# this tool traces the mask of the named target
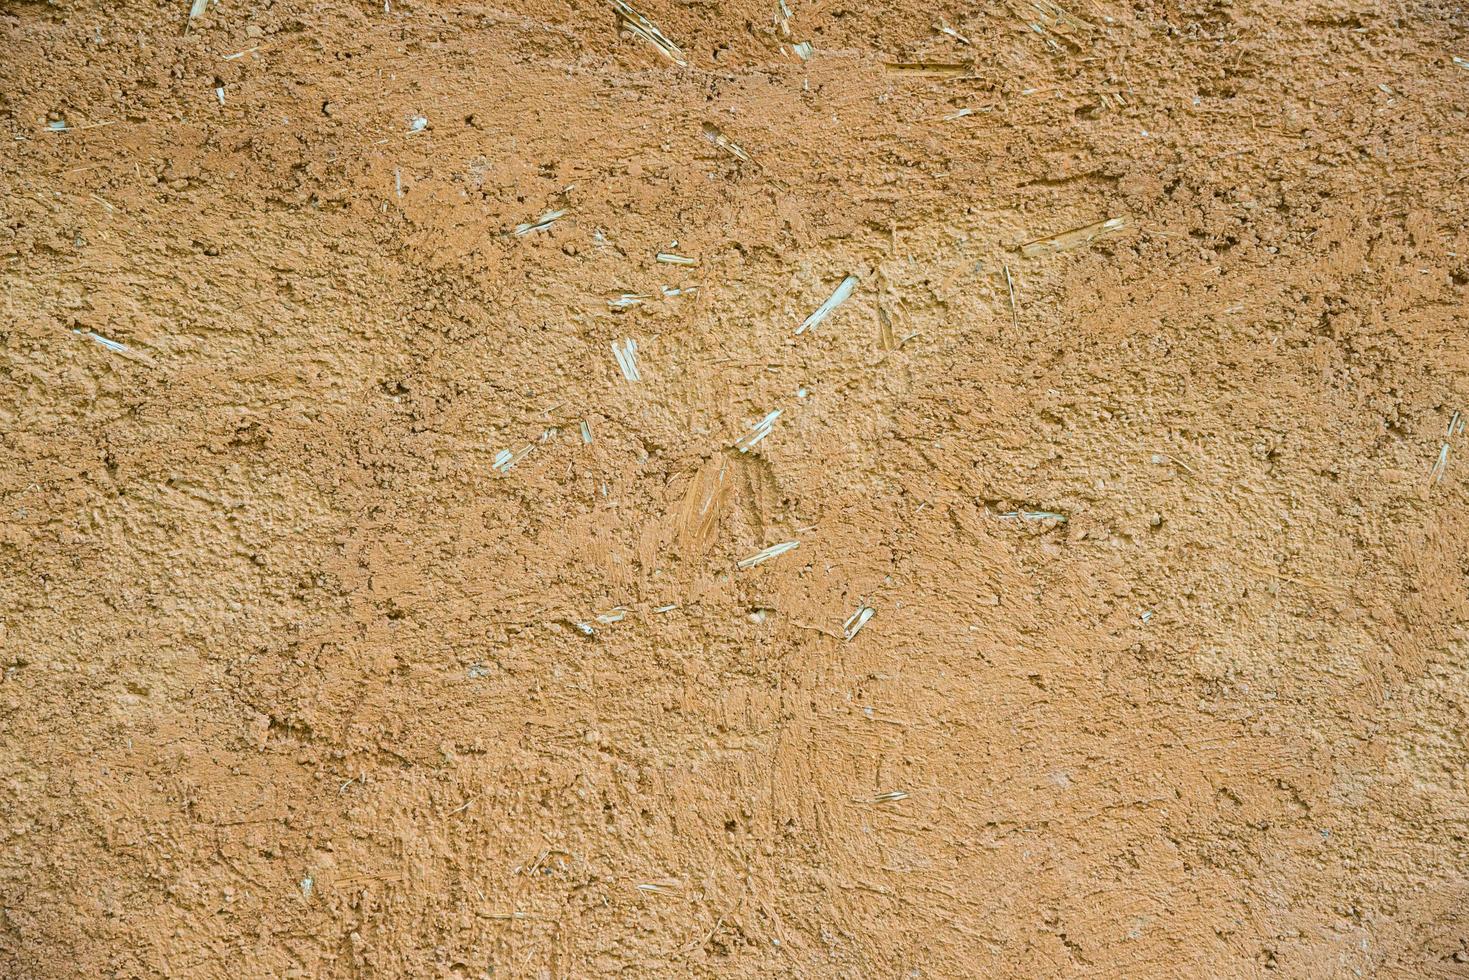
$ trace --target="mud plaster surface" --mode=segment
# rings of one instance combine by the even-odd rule
[[[1026,6],[791,2],[787,37],[770,2],[649,2],[644,13],[685,51],[686,70],[619,28],[607,5],[218,3],[186,28],[187,4],[112,4],[11,2],[0,11],[0,278],[0,974],[9,977],[1196,977],[1464,976],[1469,967],[1468,434],[1444,435],[1469,396],[1465,303],[1466,15],[1451,3],[1086,2],[1070,24]],[[1055,253],[1020,246],[1115,216],[1127,227]],[[792,331],[850,273],[854,296],[810,333]],[[624,381],[610,344],[635,339],[641,383]],[[752,453],[729,447],[774,409],[784,412]],[[748,570],[734,562],[786,539],[800,548]],[[842,624],[863,605],[875,613],[849,643]],[[744,149],[745,162],[704,138],[709,125]],[[564,217],[522,238],[513,229],[555,209]],[[654,297],[620,313],[606,302],[626,292]],[[696,268],[655,263],[659,250],[698,258]]]

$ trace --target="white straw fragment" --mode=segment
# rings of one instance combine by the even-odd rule
[[[678,254],[661,252],[656,254],[656,261],[662,263],[683,266],[697,266],[699,263],[699,259],[687,257]]]
[[[518,452],[513,453],[509,450],[500,450],[492,462],[492,468],[501,473],[506,473],[516,465],[535,448],[535,444],[528,444]]]
[[[737,568],[744,569],[754,567],[764,562],[784,554],[799,547],[799,541],[792,540],[770,546],[752,555],[737,561]]]
[[[1469,70],[1469,59],[1457,56],[1452,56],[1452,63],[1461,68]]]
[[[1007,262],[1003,266],[1004,275],[1007,287],[1010,307],[1012,314],[1012,324],[1018,328],[1018,310],[1016,302],[1016,295],[1014,281]]]
[[[1440,483],[1446,471],[1448,463],[1450,450],[1449,443],[1443,442],[1438,456],[1430,472],[1430,483],[1435,484]]]
[[[969,39],[955,30],[944,21],[941,20],[935,29],[942,33],[951,37],[963,44],[970,45],[971,43]]]
[[[546,212],[534,221],[517,225],[514,232],[517,237],[522,237],[533,232],[548,229],[553,223],[567,212],[563,209]]]
[[[611,349],[625,379],[629,382],[641,382],[641,377],[636,360],[636,341],[627,338],[621,345],[616,341],[612,342]]]
[[[653,612],[658,613],[665,613],[678,608],[678,604],[674,603],[653,608]]]
[[[581,420],[580,425],[581,436],[584,444],[591,444],[593,440],[592,433],[589,424],[586,420]]]
[[[218,86],[214,91],[220,105],[226,105],[226,95],[224,86]]]
[[[189,13],[189,20],[196,19],[204,14],[208,5],[208,0],[193,0]]]
[[[116,124],[118,120],[109,120],[78,125],[74,125],[62,120],[54,120],[47,124],[43,132],[52,133],[64,133],[106,127]],[[16,140],[25,138],[17,135]]]
[[[1062,523],[1067,523],[1068,519],[1066,515],[1058,512],[1039,510],[1022,510],[1001,513],[997,516],[1002,518],[1017,519],[1028,521],[1041,521],[1054,519]]]
[[[125,345],[90,331],[73,330],[75,333],[87,337],[102,346],[114,352],[125,355],[132,354],[131,350]]]
[[[638,891],[650,894],[662,894],[680,890],[682,884],[678,879],[667,878],[639,883],[635,886]]]
[[[654,297],[644,294],[638,294],[624,293],[607,301],[608,307],[613,310],[624,310],[643,304]]]
[[[740,453],[748,453],[752,448],[769,435],[775,422],[783,412],[778,409],[770,413],[751,427],[749,431],[739,438],[734,444]]]
[[[845,640],[851,641],[862,629],[874,614],[874,609],[860,605],[858,610],[846,620],[843,627]]]
[[[621,621],[625,618],[627,611],[626,607],[617,606],[605,613],[600,614],[595,617],[598,622],[606,625],[610,625]]]
[[[860,280],[856,275],[848,275],[836,289],[830,297],[802,322],[794,332],[798,335],[802,334],[808,330],[813,329],[850,297]]]
[[[709,142],[740,160],[746,162],[750,161],[749,155],[741,146],[730,139],[716,126],[707,123],[702,126],[703,135]]]
[[[1019,248],[1023,257],[1031,258],[1053,254],[1084,245],[1102,237],[1112,235],[1129,227],[1130,219],[1126,216],[1117,216],[1022,244]]]
[[[804,62],[810,60],[814,53],[812,44],[808,41],[803,41],[793,45],[793,49],[796,55]]]
[[[895,802],[907,799],[909,795],[906,791],[898,790],[894,790],[877,794],[870,799],[873,804],[879,803]]]
[[[642,14],[622,0],[611,0],[612,5],[619,15],[622,28],[632,34],[646,40],[677,65],[684,67],[688,63],[681,49],[668,38],[650,21]]]
[[[128,346],[91,331],[86,331],[79,329],[73,329],[74,333],[89,339],[108,350],[130,359],[150,366],[154,363],[151,358],[134,350]]]

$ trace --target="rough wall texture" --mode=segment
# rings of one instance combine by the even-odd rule
[[[681,68],[599,2],[320,4],[223,0],[190,20],[187,4],[61,0],[0,8],[0,287],[0,975],[19,977],[1264,977],[1449,977],[1469,974],[1469,431],[1469,332],[1464,328],[1469,17],[1450,3],[1226,0],[939,5],[780,0],[647,0],[646,18],[682,49]],[[810,331],[793,331],[850,274],[852,296]],[[611,346],[630,338],[641,381],[626,381]],[[748,454],[733,445],[773,410],[783,412]],[[800,547],[748,569],[735,562],[783,540]]]

